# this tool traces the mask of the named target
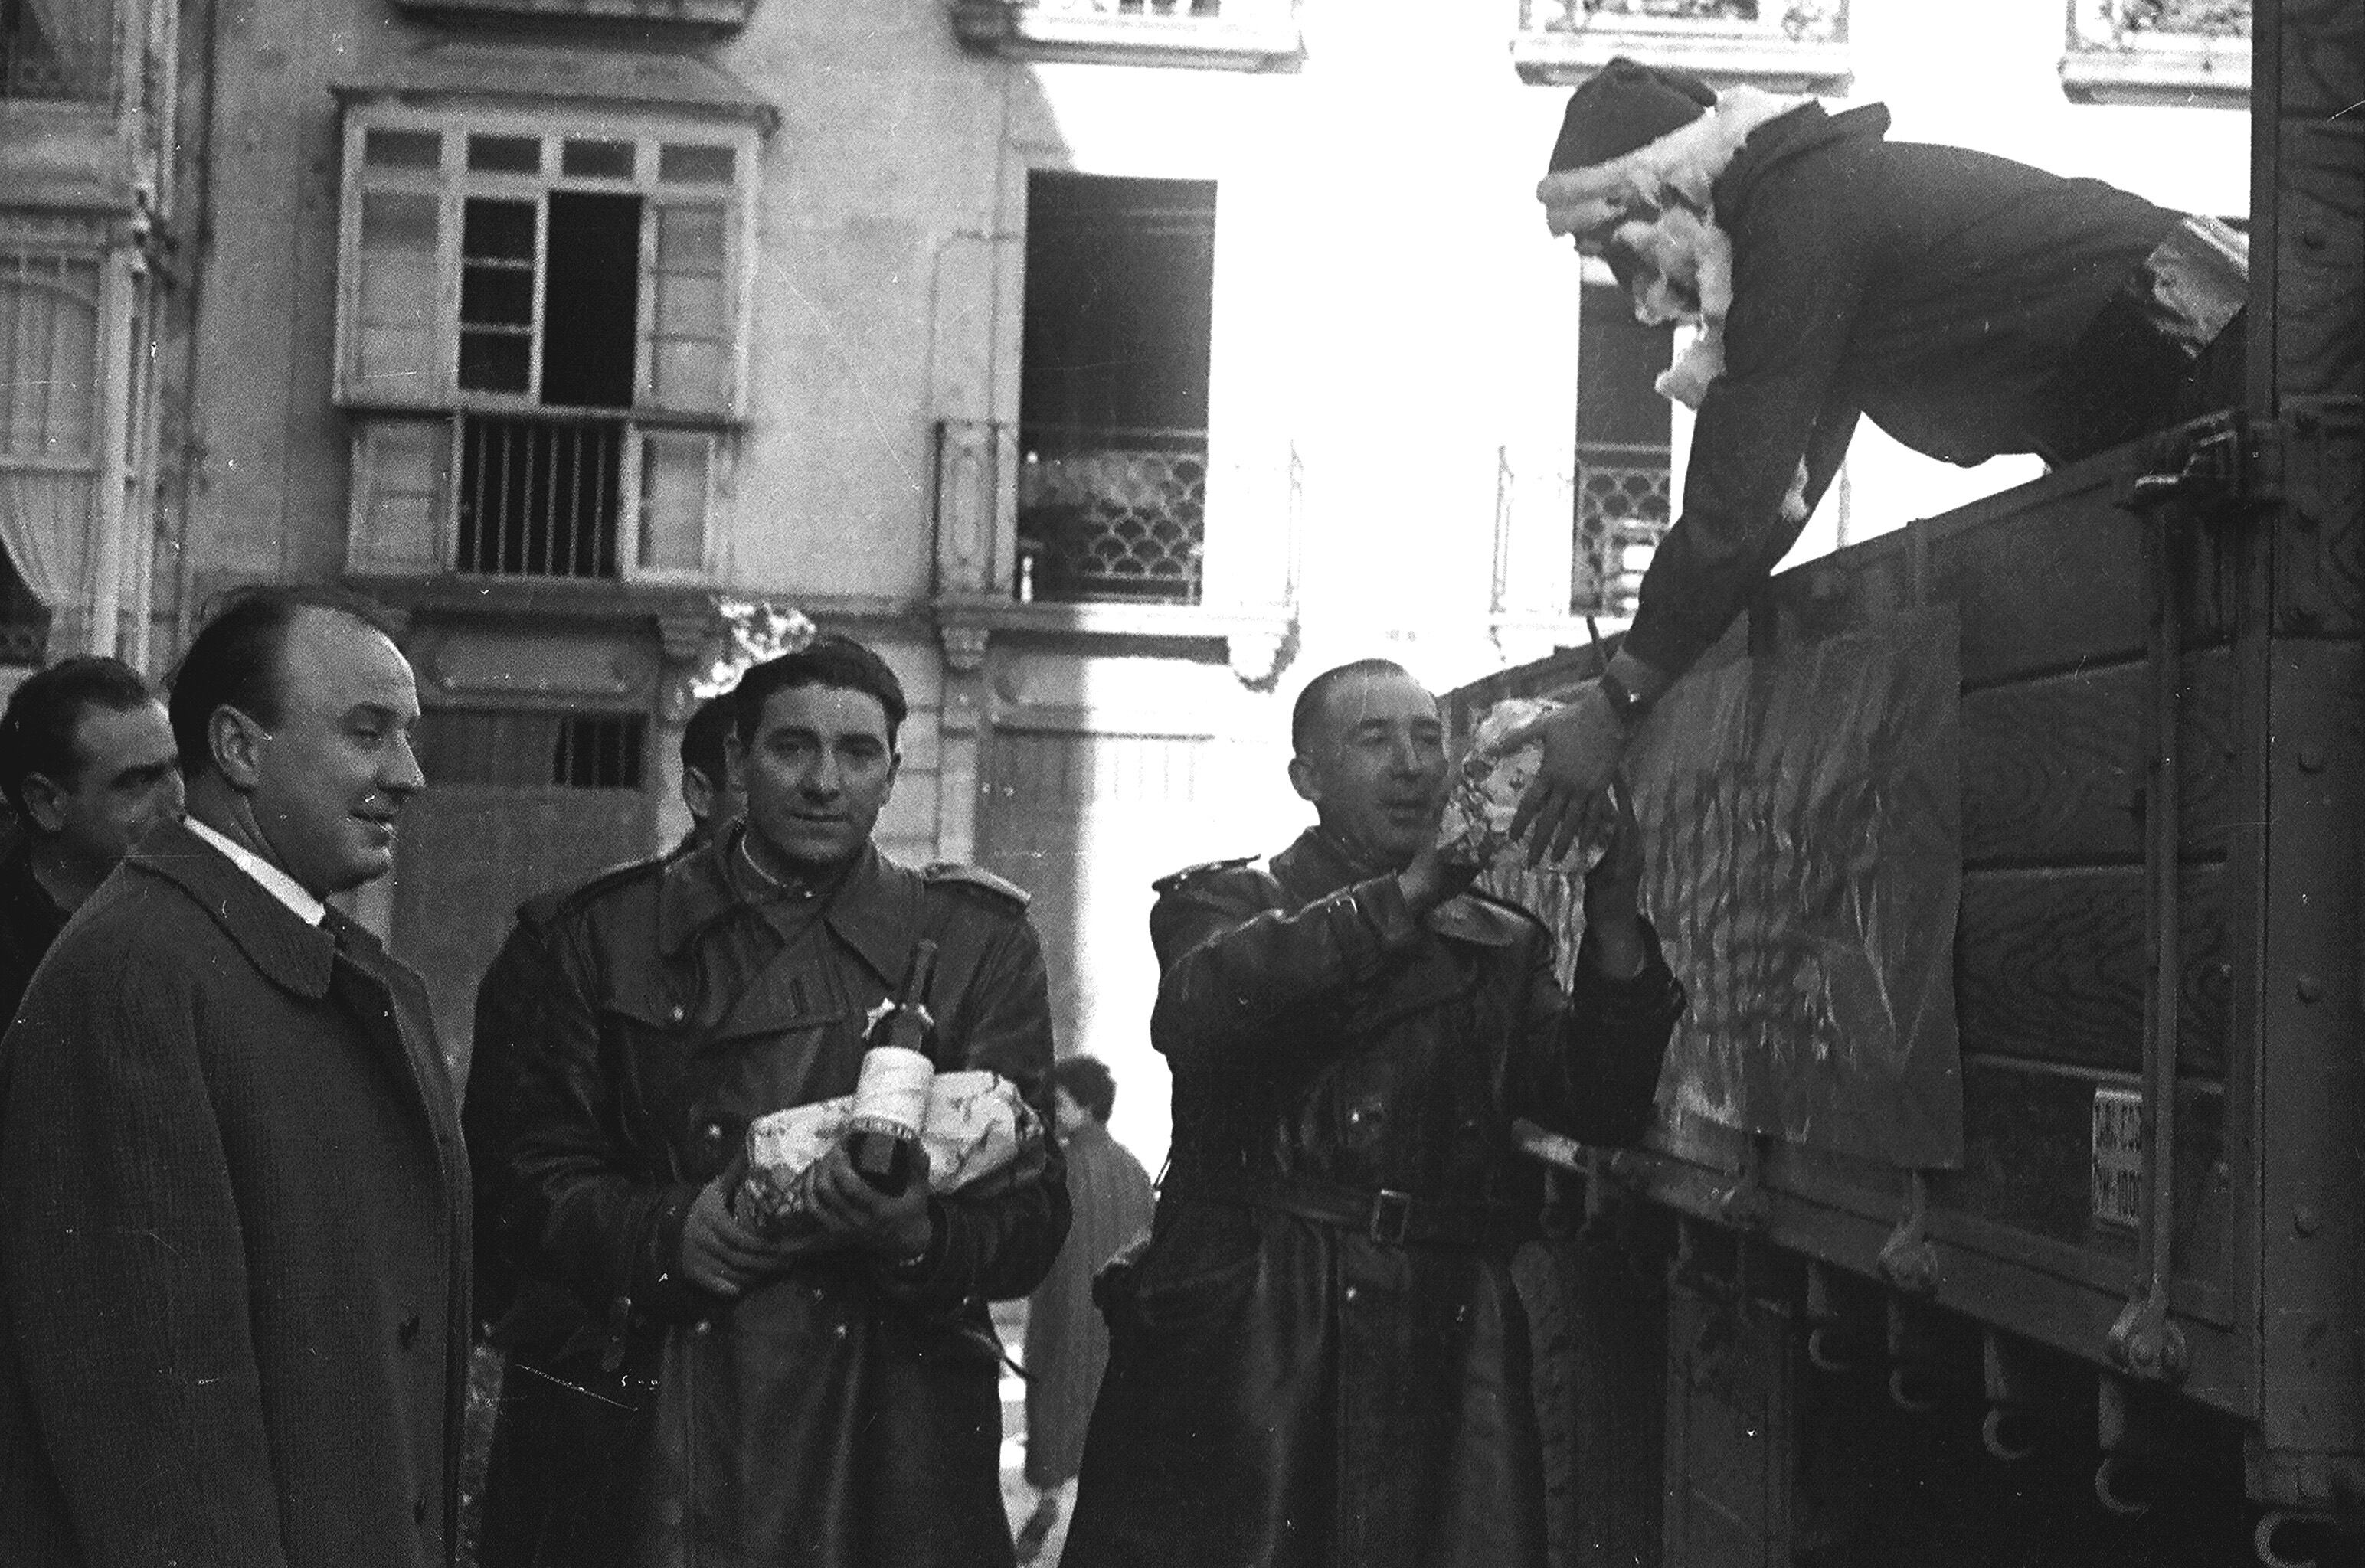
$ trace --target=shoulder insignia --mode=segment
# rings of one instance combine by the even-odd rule
[[[1154,892],[1162,896],[1179,890],[1190,882],[1209,875],[1237,868],[1252,864],[1261,857],[1254,856],[1243,857],[1205,862],[1187,868],[1155,880],[1151,885]]]
[[[544,890],[524,902],[516,912],[519,924],[530,927],[545,926],[567,912],[608,891],[647,874],[661,870],[672,861],[674,856],[667,854],[622,863],[597,873],[578,885]]]
[[[940,861],[930,863],[922,869],[921,876],[930,884],[951,883],[981,890],[1013,902],[1022,911],[1031,904],[1032,895],[1025,889],[981,867],[966,863]]]

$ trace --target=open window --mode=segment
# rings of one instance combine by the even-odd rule
[[[1200,601],[1205,527],[1215,204],[1215,184],[1036,172],[1029,180],[1019,447],[1017,595],[1026,599]]]
[[[337,400],[355,416],[352,563],[357,571],[576,577],[702,577],[715,570],[717,468],[727,435],[743,413],[755,130],[724,125],[551,124],[551,117],[443,114],[375,104],[348,113]]]

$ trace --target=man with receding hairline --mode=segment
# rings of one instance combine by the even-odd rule
[[[410,746],[420,711],[409,666],[367,605],[322,591],[267,588],[241,597],[200,631],[175,677],[169,713],[187,778],[188,820],[157,828],[91,898],[43,962],[0,1052],[0,1562],[30,1565],[175,1564],[175,1568],[428,1568],[457,1560],[459,1434],[467,1341],[468,1197],[454,1104],[420,980],[325,902],[388,870],[402,807],[425,783]]]
[[[1541,1568],[1544,1501],[1525,1322],[1508,1269],[1512,1248],[1537,1232],[1542,1171],[1516,1149],[1511,1121],[1525,1115],[1591,1143],[1631,1143],[1646,1126],[1662,1056],[1683,997],[1635,903],[1642,855],[1631,820],[1585,889],[1587,926],[1571,992],[1556,984],[1550,933],[1527,912],[1469,890],[1475,868],[1442,860],[1435,846],[1450,775],[1435,699],[1398,666],[1374,659],[1327,671],[1309,683],[1294,713],[1291,781],[1318,823],[1269,863],[1218,862],[1162,879],[1150,924],[1163,974],[1150,1031],[1173,1070],[1173,1142],[1147,1250],[1104,1280],[1113,1349],[1087,1441],[1066,1568]]]

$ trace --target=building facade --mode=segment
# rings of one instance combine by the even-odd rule
[[[184,185],[200,176],[202,158],[183,142],[185,101],[203,101],[205,50],[183,49],[183,6],[178,0],[10,0],[0,7],[0,691],[48,659],[100,651],[148,663],[159,558],[169,575],[181,517],[187,312],[192,300]]]
[[[433,790],[407,822],[397,873],[364,911],[431,980],[444,1030],[462,1049],[475,977],[523,896],[667,842],[679,829],[673,750],[697,680],[731,644],[719,605],[790,605],[881,647],[914,700],[882,842],[909,859],[976,858],[1035,891],[1065,1043],[1117,1069],[1117,1134],[1150,1159],[1165,1144],[1164,1072],[1148,1046],[1149,879],[1193,860],[1278,848],[1306,815],[1283,779],[1288,702],[1306,675],[1344,658],[1389,654],[1441,687],[1583,636],[1585,613],[1614,614],[1679,478],[1685,429],[1647,389],[1669,352],[1546,236],[1532,195],[1570,84],[1619,51],[1834,101],[1889,101],[1900,137],[1975,145],[2225,217],[2247,209],[2246,53],[2215,11],[2127,0],[2016,0],[1941,8],[1915,0],[219,0],[207,14],[206,215],[189,384],[186,542],[155,599],[161,649],[240,582],[344,580],[406,611]],[[1802,551],[1895,524],[2023,476],[2011,463],[1957,475],[1865,433]],[[83,619],[145,628],[145,553],[79,554]],[[91,440],[89,539],[105,540],[129,418]],[[108,218],[127,239],[73,254],[133,298],[137,185]],[[16,17],[80,15],[67,0],[17,0]],[[112,366],[130,327],[90,351]]]

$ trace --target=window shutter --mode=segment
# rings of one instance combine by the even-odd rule
[[[692,431],[647,431],[642,436],[639,489],[637,566],[648,574],[700,574],[706,570],[710,482],[713,437],[707,432]]]
[[[734,405],[730,290],[727,284],[729,208],[717,203],[652,202],[648,246],[649,299],[644,317],[644,404],[665,411],[725,416]]]
[[[423,575],[445,570],[440,528],[449,491],[451,425],[448,420],[404,418],[358,420],[354,438],[352,515],[349,525],[348,570],[360,574]]]
[[[356,403],[432,406],[446,396],[436,351],[436,317],[442,230],[441,200],[434,193],[364,189],[360,197],[348,399]]]

